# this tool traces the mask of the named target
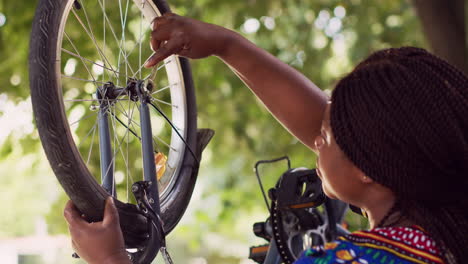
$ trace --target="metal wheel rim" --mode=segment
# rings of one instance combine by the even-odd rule
[[[171,100],[172,104],[178,107],[172,107],[172,122],[179,128],[179,132],[186,141],[187,135],[187,107],[185,93],[185,86],[182,69],[179,60],[177,56],[171,56],[164,61],[170,88]],[[177,134],[173,132],[171,135],[170,146],[178,151],[170,150],[167,163],[174,169],[167,170],[162,177],[169,177],[169,181],[160,193],[160,202],[162,206],[173,189],[181,168],[185,152],[185,143],[181,140]],[[59,27],[57,42],[55,69],[56,76],[62,76],[61,62],[62,54],[62,43],[64,40],[64,30],[74,4],[75,0],[69,0],[62,15]],[[160,16],[161,14],[152,1],[144,0],[143,1],[133,0],[144,15],[145,21],[152,21],[155,16]],[[63,94],[62,87],[62,78],[56,78],[59,94]],[[66,116],[64,102],[60,99],[61,107],[63,110],[64,120],[69,120]],[[71,137],[70,127],[66,133]],[[75,143],[72,147],[79,152]],[[80,161],[84,164],[83,160]]]

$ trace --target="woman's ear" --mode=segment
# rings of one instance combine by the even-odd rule
[[[373,180],[369,177],[363,174],[362,176],[361,174],[360,180],[361,178],[361,182],[366,183],[366,184],[373,183]]]

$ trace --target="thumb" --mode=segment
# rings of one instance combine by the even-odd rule
[[[64,216],[67,222],[71,228],[83,226],[87,224],[87,222],[82,218],[80,213],[71,200],[69,200],[66,205],[64,211]]]
[[[103,221],[103,225],[112,225],[116,223],[118,224],[119,222],[119,218],[118,211],[115,205],[115,203],[113,197],[109,196],[106,200],[106,204],[105,208]]]

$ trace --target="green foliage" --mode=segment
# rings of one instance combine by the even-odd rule
[[[2,92],[7,92],[12,95],[25,98],[29,95],[28,86],[28,71],[27,71],[29,47],[29,36],[33,17],[37,1],[33,1],[25,3],[20,1],[0,1],[0,12],[4,14],[6,18],[6,22],[4,26],[0,28],[0,56],[1,60],[0,69],[0,80],[2,84]],[[15,85],[10,85],[10,78],[15,75],[20,77],[22,83]]]
[[[11,236],[24,236],[35,232],[35,225],[45,213],[49,212],[51,204],[56,201],[56,196],[58,185],[53,177],[47,162],[42,155],[40,156],[34,153],[26,154],[18,144],[11,153],[5,157],[0,161],[0,171],[2,171],[2,177],[0,177],[0,184],[2,187],[2,191],[0,195],[0,200],[2,203],[2,216],[0,219],[0,237]],[[40,146],[36,143],[33,147],[38,151]]]
[[[258,243],[251,231],[251,224],[266,219],[267,212],[252,170],[256,160],[290,155],[293,167],[314,167],[315,155],[293,137],[267,112],[263,106],[234,74],[217,57],[192,62],[194,81],[197,93],[198,115],[198,126],[215,129],[216,135],[206,151],[192,202],[180,225],[168,239],[182,240],[189,250],[208,255],[216,253],[203,251],[206,233],[217,233],[248,244]],[[307,1],[256,0],[244,1],[222,0],[174,0],[170,3],[176,13],[227,27],[240,32],[253,42],[302,72],[321,88],[329,92],[335,83],[355,65],[373,51],[384,48],[408,45],[427,47],[414,11],[406,0],[383,0],[378,2],[369,0],[329,0]],[[66,226],[62,218],[62,209],[66,198],[62,192],[49,190],[58,188],[42,152],[36,132],[20,138],[9,136],[0,147],[0,169],[3,173],[0,182],[3,190],[1,197],[4,210],[0,223],[2,236],[31,234],[34,215],[47,215],[50,231],[54,233],[66,232]],[[36,1],[0,1],[0,10],[6,17],[6,24],[0,28],[0,79],[3,93],[9,94],[9,101],[21,101],[29,96],[27,63],[29,34]],[[342,25],[338,31],[327,36],[325,30],[316,26],[320,16],[333,18],[337,5],[346,9],[346,14],[340,21]],[[276,165],[262,175],[267,187],[271,187],[286,167]],[[244,26],[248,18],[260,23],[257,32],[246,33]],[[356,216],[350,216],[349,220],[354,228],[366,225]],[[94,49],[90,41],[77,39],[76,44],[83,48]],[[85,129],[77,131],[79,137],[84,137]],[[13,76],[19,77],[21,82],[12,81]],[[218,262],[227,263],[227,258],[220,258]],[[76,30],[70,29],[70,34],[73,38]],[[93,156],[92,161],[97,162],[97,156]],[[51,192],[54,197],[48,197]]]

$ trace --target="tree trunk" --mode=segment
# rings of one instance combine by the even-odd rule
[[[467,51],[465,17],[465,0],[412,0],[413,4],[420,19],[427,39],[434,53],[439,56],[445,59],[463,71],[468,74]]]

